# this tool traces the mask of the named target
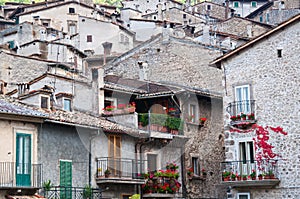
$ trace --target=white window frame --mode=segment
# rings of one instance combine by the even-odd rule
[[[241,161],[241,164],[239,164],[240,166],[236,168],[238,173],[239,175],[241,170],[245,173],[250,174],[251,172],[251,168],[255,167],[255,150],[254,143],[251,136],[246,138],[242,138],[238,139],[235,143],[235,148],[237,153],[236,156],[236,160]],[[253,143],[253,155],[254,163],[248,162],[245,163],[247,164],[243,164],[241,156],[241,153],[240,144],[244,142],[246,143],[251,142]],[[250,150],[248,153],[249,158],[246,157],[246,160],[250,160]]]
[[[42,107],[42,97],[48,98],[47,99],[47,108],[45,109],[49,109],[50,107],[50,97],[46,95],[40,95],[39,100],[39,105],[41,109]]]
[[[118,103],[117,102],[117,98],[109,97],[105,97],[105,99],[103,100],[107,101],[111,101],[113,106],[116,106],[117,108]]]
[[[247,196],[249,198],[247,199],[252,199],[250,197],[250,193],[237,193],[237,199],[240,199],[240,196]]]
[[[198,119],[198,113],[197,109],[198,111],[198,106],[197,105],[193,103],[189,103],[188,107],[188,111],[189,115],[187,116],[189,117],[193,115],[194,115],[194,119],[193,117],[192,120],[189,122],[195,123],[196,123],[196,122]],[[191,106],[194,106],[195,108],[194,112],[195,110],[194,114],[192,110],[191,111]]]
[[[246,104],[242,104],[239,109],[237,103],[236,106],[236,113],[237,115],[241,113],[242,111],[245,114],[249,114],[251,111],[251,106],[250,102],[251,96],[250,86],[249,84],[245,84],[243,85],[235,86],[234,89],[235,97],[235,101],[237,102],[241,101],[245,101],[247,100],[249,104],[248,103],[248,108],[246,108],[247,106]],[[247,94],[243,92],[241,93],[241,97],[239,94],[238,96],[238,89],[243,89],[246,88],[247,90]],[[248,109],[247,111],[245,110]]]

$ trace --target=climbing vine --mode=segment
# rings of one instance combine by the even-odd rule
[[[281,134],[286,136],[288,134],[280,126],[276,127],[266,126],[264,127],[257,124],[253,124],[250,129],[244,130],[232,127],[229,132],[246,133],[247,133],[255,131],[256,135],[257,136],[253,138],[255,150],[256,152],[256,158],[259,169],[261,166],[262,161],[265,161],[270,162],[270,160],[275,158],[276,157],[281,157],[280,154],[274,152],[273,150],[274,146],[273,145],[269,143],[270,133],[270,131]]]

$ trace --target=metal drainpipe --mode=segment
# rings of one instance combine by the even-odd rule
[[[187,197],[186,188],[186,179],[184,177],[185,159],[185,153],[183,147],[181,147],[181,155],[182,153],[180,160],[181,158],[181,163],[182,167],[181,171],[182,181],[182,188],[183,198],[186,198]]]
[[[92,165],[92,159],[91,161],[92,155],[92,140],[98,136],[99,136],[99,129],[97,129],[97,134],[93,136],[90,138],[90,142],[89,145],[90,143],[89,150],[89,162],[88,175],[89,185],[91,188],[92,182],[92,175],[91,171]]]

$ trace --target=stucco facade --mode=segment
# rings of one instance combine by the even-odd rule
[[[82,51],[92,51],[95,55],[104,54],[104,49],[101,43],[108,42],[112,43],[111,54],[118,54],[123,53],[133,48],[134,33],[127,30],[123,27],[118,25],[118,24],[105,21],[102,21],[82,16],[80,16],[78,20],[78,31],[80,32],[79,39],[79,44],[74,44]],[[87,37],[90,36],[91,40],[87,41]]]

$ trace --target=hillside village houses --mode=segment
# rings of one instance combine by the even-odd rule
[[[128,198],[137,193],[143,198],[254,198],[283,197],[298,198],[298,182],[291,179],[295,175],[297,143],[297,113],[291,118],[290,113],[297,110],[296,78],[288,74],[289,67],[297,66],[298,39],[292,35],[299,35],[299,14],[294,16],[299,6],[295,2],[287,1],[287,21],[281,24],[274,23],[270,25],[260,21],[233,16],[239,12],[230,2],[217,1],[180,3],[176,1],[123,1],[119,14],[116,7],[86,2],[57,0],[30,4],[7,3],[1,7],[2,29],[0,33],[0,91],[1,95],[0,112],[4,129],[1,133],[5,139],[1,139],[1,160],[0,197],[11,198],[23,197],[36,198]],[[263,86],[267,77],[269,82],[276,81],[278,91],[274,93],[274,87]],[[288,69],[280,78],[274,72],[274,67]],[[283,98],[287,83],[294,97]],[[256,3],[257,10],[267,8],[269,4]],[[274,127],[269,134],[261,129],[267,125]],[[276,146],[271,151],[261,147],[259,143],[269,146]],[[249,3],[254,8],[255,2],[243,1],[244,10]],[[245,120],[233,119],[242,114],[248,114]],[[263,134],[253,142],[254,132]],[[266,179],[271,170],[276,179]],[[246,179],[240,182],[238,176],[246,175]],[[269,156],[258,153],[265,149]],[[247,70],[255,66],[255,74]],[[296,80],[290,83],[281,77]],[[260,174],[264,175],[264,180],[259,180]],[[248,73],[241,73],[240,66]],[[268,96],[261,99],[262,92]],[[271,117],[279,114],[281,119]],[[279,107],[276,103],[287,104]],[[255,11],[254,17],[261,12]],[[16,25],[12,26],[11,21],[15,21]]]

